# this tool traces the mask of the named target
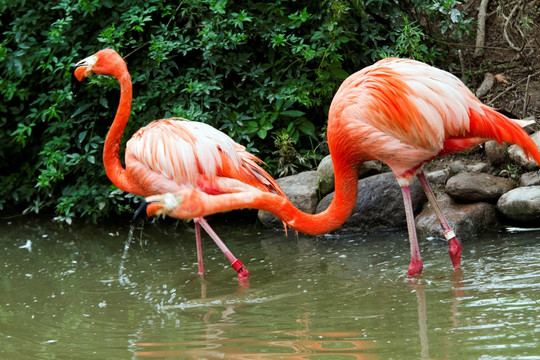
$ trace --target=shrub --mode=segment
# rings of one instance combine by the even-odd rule
[[[92,76],[75,99],[70,89],[70,65],[104,47],[114,48],[126,58],[134,86],[133,112],[123,142],[137,129],[154,119],[177,116],[208,123],[225,132],[266,161],[270,172],[275,173],[312,165],[325,154],[317,152],[333,92],[347,75],[385,55],[410,54],[412,47],[396,48],[396,41],[406,44],[405,19],[417,19],[420,13],[402,9],[392,0],[329,0],[320,2],[283,0],[265,2],[214,0],[193,0],[181,2],[149,0],[139,1],[102,0],[20,1],[11,0],[0,4],[3,39],[0,44],[0,135],[4,140],[0,146],[0,168],[3,174],[0,184],[0,207],[33,212],[53,208],[59,220],[70,221],[76,215],[95,221],[101,216],[121,212],[128,208],[132,198],[115,189],[105,175],[101,159],[103,140],[115,112],[118,99],[118,87],[114,79]],[[298,164],[288,164],[275,157],[280,153],[274,144],[293,146]],[[415,45],[423,41],[422,28],[414,27]],[[433,61],[433,54],[422,48],[415,53]],[[417,0],[409,2],[421,4],[427,12],[429,2]]]

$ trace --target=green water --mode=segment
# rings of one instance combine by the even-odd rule
[[[128,220],[109,225],[64,227],[38,219],[0,220],[0,258],[3,265],[0,281],[0,359],[132,359],[147,358],[170,359],[540,359],[540,231],[515,234],[494,232],[463,244],[463,271],[461,275],[453,273],[445,242],[422,240],[420,244],[425,265],[422,277],[413,281],[405,277],[410,259],[406,231],[376,232],[336,237],[284,236],[283,231],[263,230],[243,225],[215,226],[216,230],[234,253],[245,263],[251,274],[249,289],[239,287],[234,271],[208,237],[204,236],[205,281],[197,277],[194,231],[191,224],[166,222],[156,226],[149,224],[134,233],[135,241],[123,259],[124,244],[129,234]],[[22,248],[29,240],[32,249]]]

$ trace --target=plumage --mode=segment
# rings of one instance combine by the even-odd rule
[[[148,198],[151,203],[147,210],[147,215],[164,214],[185,219],[241,208],[257,208],[272,212],[297,231],[315,235],[335,230],[348,218],[356,203],[358,175],[356,169],[363,161],[378,160],[385,162],[392,170],[402,190],[409,234],[411,252],[410,277],[421,273],[423,266],[418,245],[410,196],[410,184],[414,176],[418,177],[440,222],[449,245],[449,252],[454,268],[459,269],[461,265],[461,245],[441,211],[422,171],[422,166],[434,158],[467,149],[490,139],[517,144],[540,165],[540,154],[535,144],[522,128],[527,122],[510,119],[480,102],[458,78],[447,72],[413,60],[389,58],[382,60],[348,77],[339,88],[330,106],[327,131],[327,137],[335,175],[335,194],[332,202],[326,210],[317,214],[306,214],[294,207],[287,199],[267,193],[226,194],[211,196],[192,189]]]
[[[261,161],[225,134],[206,124],[178,118],[157,120],[138,130],[126,144],[124,169],[119,158],[120,142],[130,114],[132,98],[132,83],[125,63],[118,53],[110,49],[105,49],[77,63],[73,73],[76,80],[80,81],[92,74],[109,75],[119,79],[121,95],[116,115],[105,141],[103,159],[107,176],[121,190],[145,197],[159,194],[176,192],[182,189],[191,189],[215,195],[219,194],[245,192],[268,192],[280,197],[285,196],[278,184],[260,165]],[[199,274],[203,273],[202,257],[200,250],[199,226],[203,226],[209,234],[222,250],[238,272],[239,280],[247,279],[248,273],[244,266],[236,259],[202,217],[195,220],[199,268]]]
[[[229,187],[224,188],[220,185],[230,183],[230,179],[238,180],[237,186],[250,190],[271,191],[283,195],[282,191],[273,178],[269,175],[258,165],[261,161],[223,133],[206,124],[194,122],[178,118],[174,118],[155,121],[136,132],[126,145],[126,153],[130,160],[126,165],[126,172],[128,177],[135,179],[138,185],[133,191],[138,191],[140,195],[144,196],[149,193],[163,193],[144,175],[160,176],[180,186],[197,188],[202,191],[201,184],[214,189],[214,194],[231,192]],[[146,170],[143,174],[137,173],[141,166]]]

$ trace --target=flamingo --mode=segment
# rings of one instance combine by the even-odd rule
[[[240,208],[253,208],[267,210],[278,216],[290,227],[300,232],[316,235],[334,230],[344,223],[354,208],[357,196],[358,166],[366,160],[378,160],[387,164],[393,172],[402,191],[409,237],[411,258],[408,274],[411,278],[421,274],[423,265],[418,244],[410,193],[410,182],[417,176],[438,218],[449,246],[449,253],[455,271],[461,268],[461,244],[445,218],[428,183],[422,167],[432,159],[448,154],[463,151],[490,139],[518,144],[526,154],[540,164],[540,154],[536,145],[522,128],[531,122],[510,119],[480,102],[458,78],[447,72],[417,61],[405,59],[387,58],[361,70],[348,77],[341,85],[334,97],[329,110],[327,138],[335,174],[335,195],[329,207],[321,213],[307,215],[296,208],[285,198],[268,193],[253,193],[226,194],[214,196],[192,189],[147,198],[147,216],[165,214],[176,218],[187,219]]]
[[[131,111],[132,95],[132,84],[125,60],[113,49],[104,49],[76,63],[73,70],[74,84],[76,85],[92,74],[113,76],[119,81],[121,94],[117,111],[104,143],[103,160],[107,176],[115,186],[124,191],[144,197],[158,194],[174,192],[189,188],[211,194],[250,192],[270,192],[280,197],[285,196],[277,182],[260,166],[261,161],[225,134],[206,124],[178,118],[157,120],[138,130],[126,144],[125,157],[125,169],[121,164],[119,153],[121,139]],[[203,217],[194,217],[198,264],[198,272],[201,277],[204,273],[200,227],[206,231],[223,252],[237,272],[239,281],[248,280],[249,272],[239,259],[234,256]]]

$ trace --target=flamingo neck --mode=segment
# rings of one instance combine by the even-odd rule
[[[332,202],[326,210],[316,214],[311,214],[303,212],[294,206],[287,198],[269,192],[248,192],[204,197],[204,200],[198,199],[198,205],[202,211],[199,216],[205,216],[220,212],[244,208],[254,208],[269,211],[277,216],[292,228],[300,232],[312,235],[317,235],[333,231],[343,224],[351,213],[356,203],[358,175],[356,169],[348,164],[342,167],[334,166],[336,182],[336,188]]]
[[[353,210],[357,199],[357,192],[358,174],[356,169],[348,164],[342,167],[334,166],[335,176],[335,190],[333,199],[328,208],[321,212],[316,214],[310,214],[302,212],[295,207],[288,201],[283,210],[276,208],[266,210],[272,212],[280,218],[283,212],[291,217],[288,219],[282,218],[288,225],[297,231],[312,235],[317,235],[329,232],[335,230],[345,222]]]
[[[103,160],[106,173],[110,180],[120,189],[129,192],[129,183],[126,178],[125,169],[121,163],[119,154],[121,141],[130,114],[132,101],[132,87],[130,75],[127,70],[116,74],[110,74],[119,80],[120,88],[120,96],[119,105],[113,122],[106,137],[104,145]]]

